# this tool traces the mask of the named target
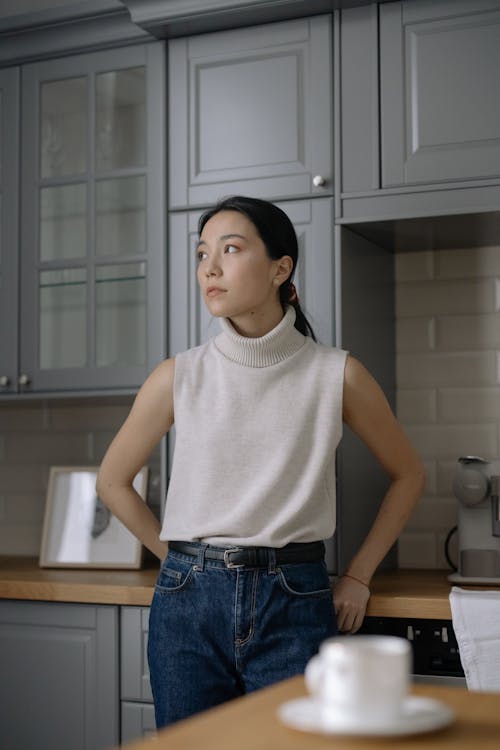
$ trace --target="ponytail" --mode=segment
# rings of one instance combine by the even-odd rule
[[[316,343],[317,339],[313,329],[301,307],[295,286],[290,277],[280,286],[280,300],[284,309],[288,304],[294,307],[296,315],[295,326],[296,329],[305,336],[310,336]]]

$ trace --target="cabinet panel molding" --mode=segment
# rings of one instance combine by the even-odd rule
[[[0,50],[0,65],[18,64],[55,57],[76,52],[90,51],[105,47],[126,45],[131,43],[147,41],[154,38],[146,31],[132,22],[126,9],[111,0],[89,0],[79,3],[69,3],[64,6],[2,19],[4,25]]]
[[[378,10],[375,4],[342,11],[340,15],[340,47],[339,60],[340,74],[339,91],[341,155],[341,192],[361,191],[380,188],[379,103],[378,23]]]
[[[0,379],[0,393],[16,392],[17,387],[18,365],[18,283],[19,213],[18,198],[19,186],[18,182],[19,138],[19,68],[11,68],[0,71]]]
[[[0,703],[2,710],[2,741],[6,747],[70,747],[76,750],[101,750],[117,744],[119,738],[118,649],[118,607],[44,603],[4,601],[0,603],[0,660],[2,664],[0,683]],[[26,705],[29,705],[30,720],[26,722]]]
[[[171,41],[169,45],[170,147],[170,199],[173,209],[207,205],[228,194],[250,194],[277,199],[307,194],[332,194],[331,18],[322,16],[314,18]],[[325,182],[315,186],[312,178],[320,174]]]
[[[496,93],[498,86],[496,72],[500,65],[500,3],[492,1],[476,3],[392,3],[380,7],[381,107],[383,186],[389,186],[485,179],[500,176],[500,139],[497,126],[500,116],[500,104]]]

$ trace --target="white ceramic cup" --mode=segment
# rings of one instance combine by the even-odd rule
[[[401,712],[408,689],[411,666],[411,648],[407,639],[391,636],[378,636],[361,635],[333,637],[323,642],[317,655],[310,660],[304,673],[307,689],[320,701],[322,718],[326,725],[383,727],[396,720]]]

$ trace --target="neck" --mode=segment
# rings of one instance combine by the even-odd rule
[[[232,317],[228,319],[235,330],[240,336],[244,336],[250,338],[259,338],[265,335],[275,328],[284,317],[284,312],[280,303],[270,310],[263,312],[262,311],[248,312],[242,315]]]
[[[285,314],[275,328],[260,337],[243,336],[236,331],[229,319],[220,318],[220,324],[223,332],[214,339],[216,349],[229,359],[238,364],[250,367],[265,367],[277,364],[290,357],[302,348],[306,339],[294,326],[296,317],[294,308],[289,306]]]

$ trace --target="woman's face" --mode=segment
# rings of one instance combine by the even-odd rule
[[[230,318],[236,326],[239,317],[251,315],[262,317],[270,313],[275,315],[277,307],[281,308],[279,300],[279,286],[289,276],[292,261],[286,256],[276,261],[269,258],[264,244],[252,222],[244,215],[236,211],[229,210],[216,213],[204,226],[197,249],[198,261],[197,277],[202,295],[209,311],[213,316]]]

